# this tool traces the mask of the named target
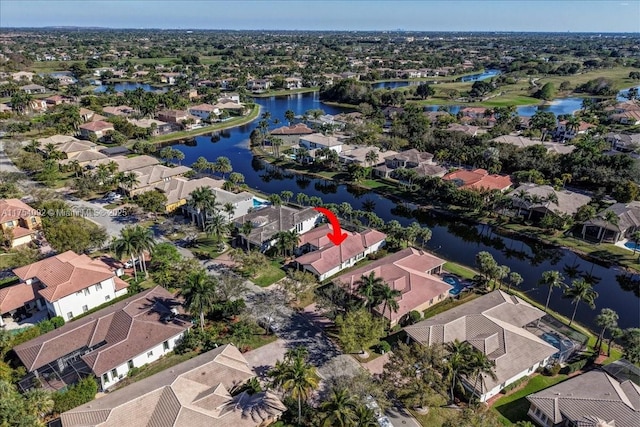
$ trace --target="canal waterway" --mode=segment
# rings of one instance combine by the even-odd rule
[[[640,306],[636,281],[635,294],[629,285],[622,286],[619,282],[625,276],[621,269],[599,265],[583,259],[568,250],[553,248],[522,240],[496,235],[491,228],[430,215],[419,218],[420,222],[432,229],[432,237],[426,246],[444,258],[473,267],[475,254],[480,251],[489,251],[499,263],[506,265],[523,276],[524,282],[519,288],[538,301],[545,303],[546,289],[537,287],[537,282],[544,271],[551,270],[563,271],[564,267],[574,265],[585,274],[591,274],[601,279],[594,289],[600,294],[593,311],[584,303],[578,309],[576,320],[595,329],[594,318],[600,308],[609,307],[620,313],[620,327],[639,326]],[[390,200],[372,192],[364,192],[348,185],[340,185],[328,180],[309,178],[275,168],[254,158],[249,148],[249,135],[257,126],[259,118],[249,124],[196,138],[189,142],[173,146],[184,152],[185,158],[181,164],[190,165],[201,155],[211,161],[220,156],[227,156],[231,161],[234,171],[242,173],[248,186],[265,193],[279,193],[285,190],[320,197],[326,203],[350,203],[354,209],[362,209],[364,200],[374,200],[376,214],[386,221],[396,219],[405,225],[417,219],[406,215],[406,209]],[[322,108],[328,114],[335,114],[345,110],[321,104],[317,93],[293,94],[285,97],[258,98],[254,101],[271,114],[271,129],[286,123],[284,115],[289,108],[299,115],[310,109]],[[573,308],[569,300],[562,298],[562,292],[555,289],[549,307],[567,316],[571,315]],[[280,124],[272,123],[275,118],[279,118]],[[630,279],[640,280],[640,276],[636,275]]]

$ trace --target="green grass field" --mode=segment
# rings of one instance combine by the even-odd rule
[[[262,287],[266,287],[280,280],[286,276],[285,272],[281,268],[281,263],[275,260],[270,262],[268,266],[264,269],[255,277],[251,279],[255,284]]]

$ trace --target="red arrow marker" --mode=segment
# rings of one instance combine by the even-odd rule
[[[315,207],[314,209],[319,212],[325,215],[329,221],[331,225],[333,233],[327,233],[327,237],[337,246],[341,244],[347,237],[347,233],[343,233],[338,219],[334,213],[328,209],[320,207]]]

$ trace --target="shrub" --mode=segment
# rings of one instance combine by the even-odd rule
[[[64,318],[60,316],[56,316],[50,319],[56,329],[64,325],[65,323]]]
[[[561,369],[561,365],[557,362],[550,366],[551,367],[546,367],[544,373],[545,375],[550,376],[554,376],[558,375]]]
[[[519,379],[503,388],[501,391],[502,394],[506,394],[513,390],[517,388],[524,383],[528,382],[529,378],[529,377],[525,376],[525,377]]]
[[[194,350],[198,348],[202,344],[202,340],[200,335],[197,331],[193,331],[189,330],[183,336],[179,343],[175,346],[174,351],[177,354],[184,354]]]
[[[40,334],[44,334],[53,330],[55,327],[52,321],[48,320],[45,320],[38,323],[37,326],[40,332]]]
[[[70,387],[65,391],[59,391],[53,394],[54,406],[54,412],[61,413],[93,400],[98,390],[97,383],[93,377],[86,377],[76,384]]]
[[[379,341],[381,342],[376,345],[376,351],[382,354],[384,354],[390,351],[391,349],[391,345],[386,341]]]
[[[416,323],[421,320],[422,315],[421,314],[419,311],[414,310],[409,313],[409,314],[410,323],[412,324]]]
[[[568,364],[563,368],[560,372],[567,375],[583,369],[585,367],[589,365],[594,361],[593,358],[583,358]]]
[[[141,370],[141,367],[134,367],[130,369],[129,370],[127,373],[127,377],[133,377],[139,374]]]
[[[37,327],[29,327],[29,328],[17,334],[13,337],[12,344],[13,347],[28,341],[39,336],[40,334],[40,329]]]

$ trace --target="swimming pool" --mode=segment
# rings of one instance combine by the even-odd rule
[[[640,250],[640,246],[638,246],[634,243],[636,242],[628,241],[623,245],[628,249],[633,250]]]
[[[547,333],[546,332],[542,334],[542,339],[548,343],[559,349],[560,349],[560,339],[555,334]]]
[[[448,275],[443,277],[443,281],[453,286],[453,288],[449,290],[449,294],[455,296],[459,295],[461,291],[468,287],[468,285],[464,283],[460,282],[460,281],[457,277]]]
[[[253,200],[253,207],[255,208],[259,208],[267,206],[269,203],[265,200],[254,197]]]

